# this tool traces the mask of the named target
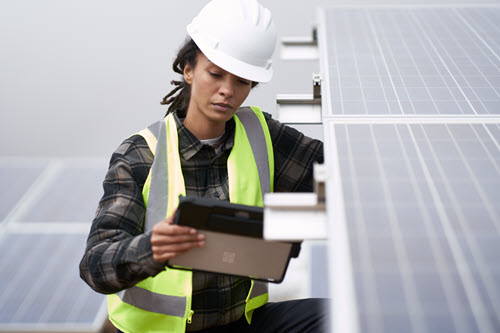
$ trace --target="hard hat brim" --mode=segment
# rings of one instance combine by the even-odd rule
[[[186,27],[189,35],[207,58],[216,65],[230,73],[239,77],[255,82],[260,82],[264,83],[270,81],[273,75],[273,71],[272,66],[266,69],[259,66],[255,66],[241,61],[226,54],[208,45],[200,35],[199,32],[192,28],[191,23]]]

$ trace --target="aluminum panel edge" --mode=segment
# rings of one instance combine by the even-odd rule
[[[346,220],[342,186],[340,178],[340,168],[334,126],[330,126],[327,122],[323,122],[324,136],[325,162],[330,166],[328,178],[326,185],[326,209],[327,213],[328,249],[329,266],[328,271],[332,281],[330,289],[331,306],[330,313],[330,332],[344,332],[359,333],[359,327],[357,306],[354,291],[352,266]],[[323,78],[322,91],[322,116],[324,121],[327,115],[332,115],[332,99],[330,93],[330,82],[326,43],[327,39],[326,34],[326,9],[319,7],[317,11],[318,21],[318,46],[320,62],[320,71]]]

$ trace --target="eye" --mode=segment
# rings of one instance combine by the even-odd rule
[[[244,85],[250,85],[250,82],[245,80],[239,80],[240,83]]]
[[[209,72],[209,73],[212,77],[216,77],[217,78],[221,77],[221,74],[213,72]]]

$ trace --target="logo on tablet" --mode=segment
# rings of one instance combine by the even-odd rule
[[[235,252],[225,251],[223,254],[222,261],[225,263],[229,264],[233,264],[235,260],[236,254]]]

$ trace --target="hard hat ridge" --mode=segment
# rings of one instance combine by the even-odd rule
[[[242,12],[242,19],[246,16],[250,18],[253,25],[257,27],[265,30],[269,25],[272,21],[271,13],[268,9],[263,7],[255,0],[248,0],[243,3],[247,6],[241,8]],[[261,19],[265,20],[263,25],[259,25]]]
[[[276,42],[276,32],[270,11],[262,6],[255,0],[212,0],[206,5],[187,27],[188,33],[208,59],[220,67],[237,76],[257,82],[268,82],[272,76],[272,56]]]

